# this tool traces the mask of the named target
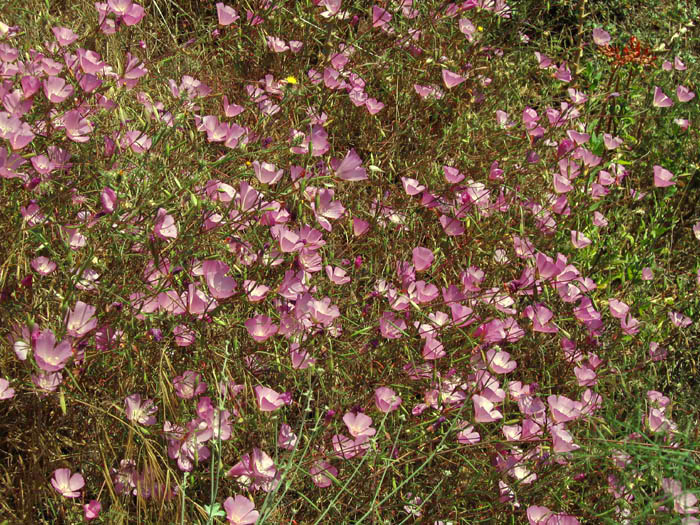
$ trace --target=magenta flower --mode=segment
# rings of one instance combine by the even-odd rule
[[[288,403],[287,402],[287,396],[280,394],[274,390],[260,385],[259,385],[254,388],[254,390],[259,411],[268,412],[274,411]]]
[[[264,315],[258,315],[247,320],[244,324],[250,336],[257,342],[263,342],[272,336],[276,334],[278,330],[278,326],[273,323],[272,319]]]
[[[392,18],[392,14],[377,5],[372,5],[372,27],[375,28],[381,27],[390,22]]]
[[[547,333],[556,333],[559,329],[555,326],[549,324],[553,317],[553,312],[541,304],[537,304],[533,306],[530,305],[525,308],[524,313],[527,317],[531,319],[533,323],[533,331]]]
[[[146,426],[152,425],[157,421],[153,414],[157,412],[157,407],[153,405],[153,400],[148,399],[142,401],[139,394],[133,394],[125,398],[126,414],[128,420]]]
[[[272,459],[263,451],[257,448],[253,448],[252,454],[244,454],[239,462],[232,467],[227,473],[227,476],[236,478],[238,482],[246,486],[250,486],[251,490],[256,490],[261,489],[267,492],[274,490],[279,483],[281,476],[277,470]]]
[[[250,525],[256,523],[259,517],[259,512],[255,510],[255,506],[253,502],[247,498],[241,495],[236,495],[235,498],[229,497],[225,500],[223,506],[226,512],[226,518],[231,525]]]
[[[101,510],[101,502],[96,500],[92,500],[88,503],[83,505],[85,520],[88,521],[97,518]]]
[[[655,187],[667,187],[672,186],[676,184],[676,182],[672,180],[674,176],[671,172],[658,165],[653,166],[654,179],[654,183]]]
[[[76,338],[80,338],[96,328],[97,324],[97,320],[94,316],[96,308],[81,301],[77,301],[73,309],[68,312],[66,316],[66,333],[71,336]]]
[[[692,320],[688,317],[679,312],[672,311],[668,313],[668,317],[675,326],[681,328],[686,328],[692,324]]]
[[[80,496],[80,490],[85,484],[83,476],[78,473],[71,474],[70,468],[62,468],[54,471],[51,481],[52,486],[63,496],[69,498],[76,498]]]
[[[15,394],[14,388],[11,388],[8,380],[4,378],[0,378],[0,400],[11,399]]]
[[[40,331],[34,342],[34,355],[37,365],[43,370],[49,372],[56,372],[64,368],[67,362],[72,355],[72,349],[70,341],[64,341],[56,345],[55,334],[50,330]]]
[[[401,397],[398,396],[395,391],[387,387],[380,387],[375,390],[375,402],[377,409],[384,413],[387,413],[396,410],[401,405],[402,401]]]

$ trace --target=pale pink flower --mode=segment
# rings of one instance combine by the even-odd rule
[[[252,162],[252,164],[256,177],[261,183],[270,185],[275,184],[280,180],[284,172],[282,169],[277,170],[275,165],[265,162],[260,163],[257,160]]]
[[[287,396],[280,394],[272,389],[259,385],[254,388],[254,390],[259,411],[268,412],[274,411],[288,403],[287,402]]]
[[[607,150],[613,150],[620,146],[624,141],[619,137],[614,137],[607,133],[603,134],[604,145]]]
[[[496,421],[503,418],[503,414],[495,408],[494,403],[490,401],[485,397],[476,394],[472,396],[475,415],[474,421],[481,423],[486,423]]]
[[[375,390],[375,403],[379,411],[386,413],[396,410],[402,404],[402,400],[391,388],[385,387],[380,387]]]
[[[63,378],[61,372],[53,372],[51,373],[43,373],[31,376],[32,381],[37,387],[45,392],[51,392],[55,391],[62,382]]]
[[[691,91],[686,87],[682,85],[678,85],[676,90],[676,94],[679,101],[683,103],[688,102],[695,97],[695,93]]]
[[[605,46],[610,42],[611,38],[610,34],[606,31],[598,27],[593,29],[593,39],[595,44],[599,46]]]
[[[581,447],[573,442],[573,436],[565,429],[564,425],[558,424],[553,426],[549,429],[552,436],[553,446],[553,451],[557,453],[567,453],[578,449]]]
[[[667,187],[672,186],[676,184],[676,182],[672,180],[674,176],[671,172],[658,165],[653,166],[654,180],[654,185],[657,187]]]
[[[613,298],[609,300],[609,307],[611,315],[615,318],[620,319],[624,318],[629,311],[629,306],[623,302]]]
[[[368,231],[370,226],[369,222],[363,220],[358,218],[353,218],[353,233],[355,237],[360,237]]]
[[[151,399],[146,399],[142,401],[140,394],[133,394],[125,398],[125,409],[127,418],[130,421],[146,426],[152,425],[157,421],[154,415],[158,410]]]
[[[94,129],[92,123],[85,118],[83,118],[78,110],[71,110],[66,112],[61,119],[61,123],[65,131],[68,138],[72,141],[79,143],[84,143],[89,141],[89,135]]]
[[[316,460],[309,470],[313,483],[320,488],[325,488],[331,485],[332,481],[332,478],[337,478],[338,470],[328,462],[321,460]]]
[[[447,69],[442,69],[442,77],[445,84],[448,89],[450,89],[464,82],[466,78],[461,76],[458,74],[451,71]]]
[[[235,498],[229,497],[224,501],[223,506],[226,513],[227,522],[232,525],[251,525],[256,523],[259,517],[259,512],[255,510],[255,506],[253,502],[247,498],[241,495],[236,495]]]
[[[37,338],[33,341],[34,349],[34,356],[38,367],[47,372],[56,372],[64,368],[67,362],[72,357],[72,349],[70,341],[63,341],[57,345],[54,333],[50,330],[46,330],[38,333]]]
[[[342,180],[351,181],[359,181],[368,179],[366,171],[362,166],[362,161],[354,149],[350,149],[342,161],[331,162],[331,164],[336,176]]]
[[[293,450],[297,443],[298,439],[292,430],[291,426],[285,423],[281,423],[278,435],[277,442],[278,447],[287,450]]]
[[[46,257],[41,256],[32,260],[31,263],[32,268],[38,273],[43,276],[47,275],[51,273],[56,269],[57,265],[52,261]]]
[[[590,245],[593,242],[582,233],[571,229],[571,241],[575,248],[580,249],[584,248]]]
[[[326,274],[331,282],[337,285],[345,284],[351,281],[351,277],[347,276],[347,272],[343,269],[339,267],[333,267],[328,264],[325,268]]]
[[[465,445],[475,444],[479,442],[481,438],[480,434],[476,432],[473,425],[469,425],[465,422],[461,422],[459,426],[460,426],[461,430],[457,434],[457,439],[458,443]]]
[[[62,102],[72,95],[74,91],[73,87],[64,80],[62,77],[51,76],[43,82],[43,86],[44,94],[51,103],[56,104]]]
[[[83,476],[78,473],[71,474],[70,468],[62,468],[54,471],[51,481],[52,486],[63,496],[69,498],[75,498],[80,497],[80,490],[85,484]]]
[[[81,301],[77,301],[73,309],[68,311],[66,318],[66,333],[71,336],[79,339],[97,327],[97,320],[94,316],[96,308]]]
[[[392,17],[391,13],[377,5],[372,5],[372,27],[376,28],[381,27],[391,21]]]
[[[648,267],[644,267],[642,271],[642,280],[649,281],[653,279],[653,271]]]
[[[368,416],[360,412],[349,412],[344,415],[343,419],[351,435],[356,438],[362,436],[370,437],[376,434],[376,429],[372,428],[372,419]]]
[[[178,235],[178,228],[172,215],[168,214],[164,208],[159,208],[157,212],[156,219],[154,225],[154,234],[158,237],[165,240],[172,239],[176,239]]]
[[[264,315],[258,315],[247,320],[244,324],[250,336],[257,342],[263,342],[272,336],[276,334],[278,330],[278,326],[273,323],[272,319]]]
[[[549,395],[547,400],[555,423],[562,423],[575,420],[581,417],[581,403],[560,395]]]
[[[668,317],[675,326],[681,328],[686,328],[692,324],[692,320],[688,317],[679,312],[672,311],[668,313]]]
[[[662,108],[669,107],[673,106],[673,101],[657,86],[655,86],[654,91],[654,95],[653,106],[655,107]]]
[[[345,213],[345,208],[339,200],[333,200],[334,190],[325,188],[318,191],[316,195],[316,199],[311,203],[311,207],[314,212],[316,219],[322,228],[328,231],[332,231],[332,227],[329,220],[335,220],[341,217]]]
[[[65,27],[57,26],[52,27],[52,31],[60,47],[64,47],[69,45],[76,41],[79,37],[70,29]]]
[[[220,2],[216,4],[218,20],[219,25],[227,26],[235,22],[240,18],[235,9]]]
[[[206,392],[208,386],[207,383],[202,381],[200,374],[189,370],[187,370],[180,376],[176,376],[173,380],[174,389],[177,396],[183,399],[191,399],[200,394]]]
[[[486,352],[487,364],[493,373],[498,374],[504,374],[512,372],[517,367],[517,363],[515,360],[511,360],[511,354],[505,351],[498,351],[494,349],[490,349]]]
[[[10,387],[10,384],[8,380],[4,378],[0,378],[0,400],[11,399],[15,394],[15,389]]]

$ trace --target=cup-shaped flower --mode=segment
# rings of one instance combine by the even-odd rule
[[[54,333],[50,330],[46,330],[40,332],[34,341],[34,355],[37,365],[43,370],[47,372],[56,372],[64,368],[67,362],[72,355],[72,348],[69,341],[63,341],[57,345]]]
[[[417,247],[413,249],[412,254],[413,264],[416,271],[423,271],[428,269],[432,264],[434,260],[434,256],[432,251],[430,249],[422,247]]]
[[[505,374],[513,371],[517,366],[517,362],[511,359],[510,353],[503,351],[498,351],[495,349],[489,349],[486,353],[487,362],[490,369],[497,374]]]
[[[402,401],[401,397],[398,396],[395,391],[388,387],[380,387],[375,390],[375,402],[377,409],[384,413],[387,413],[396,410],[401,405]]]
[[[221,2],[216,4],[218,21],[219,25],[227,26],[233,23],[240,18],[235,9]]]
[[[202,381],[201,380],[201,375],[193,371],[187,370],[180,376],[176,376],[173,380],[173,385],[177,396],[183,399],[191,399],[197,395],[204,393],[207,389],[207,383]]]
[[[478,395],[473,395],[472,397],[475,414],[474,421],[481,423],[486,423],[495,421],[503,418],[502,413],[496,409],[494,404],[485,397]]]
[[[88,503],[83,505],[85,521],[89,521],[96,518],[97,518],[101,510],[101,503],[97,500],[92,500]]]
[[[253,502],[247,498],[241,495],[237,495],[234,497],[228,497],[224,502],[223,506],[226,512],[226,518],[231,525],[250,525],[256,523],[260,513],[256,510]]]
[[[264,315],[258,315],[247,320],[244,324],[250,336],[257,342],[263,342],[272,336],[276,334],[278,330],[278,326],[273,323],[271,318]]]
[[[322,460],[317,460],[310,469],[309,472],[315,485],[320,488],[325,488],[331,485],[332,481],[331,477],[335,479],[339,471],[329,463]]]
[[[154,424],[157,421],[153,414],[157,412],[157,408],[150,399],[142,400],[140,394],[133,394],[125,398],[126,416],[131,421],[146,426]]]
[[[593,39],[595,44],[599,46],[604,46],[608,44],[611,40],[611,36],[608,32],[601,28],[598,27],[593,29]]]
[[[11,399],[15,394],[15,389],[11,388],[8,380],[4,378],[0,378],[0,400]]]
[[[52,261],[46,257],[40,256],[32,260],[31,263],[32,268],[38,273],[43,276],[47,275],[51,273],[56,269],[57,265]]]
[[[653,106],[655,107],[662,108],[669,107],[673,106],[673,101],[656,85],[654,89],[654,93]]]
[[[458,74],[446,69],[442,69],[442,77],[446,87],[450,89],[464,82],[467,79]]]
[[[276,410],[286,404],[285,397],[274,390],[260,385],[257,385],[254,389],[257,404],[260,411],[269,412]]]
[[[177,224],[176,224],[174,219],[164,208],[158,208],[156,219],[154,226],[154,234],[158,237],[165,240],[177,238],[178,234]]]
[[[73,309],[68,312],[66,316],[66,333],[71,336],[77,338],[82,337],[97,327],[97,320],[94,316],[96,308],[81,301],[77,301]]]
[[[71,474],[70,468],[62,468],[54,471],[51,481],[52,486],[63,496],[69,498],[76,498],[80,496],[80,490],[85,484],[83,476],[78,473]]]
[[[344,415],[343,419],[351,435],[356,438],[360,436],[365,436],[370,437],[376,434],[376,429],[372,428],[372,419],[368,416],[360,412],[349,412]]]
[[[669,171],[658,165],[653,166],[654,182],[655,187],[667,187],[675,185],[675,181],[672,180],[674,175]]]
[[[287,450],[293,450],[297,443],[298,438],[289,425],[284,422],[280,427],[277,440],[277,447]]]

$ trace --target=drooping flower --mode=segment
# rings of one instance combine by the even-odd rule
[[[80,490],[85,484],[83,476],[77,472],[72,474],[69,468],[61,468],[54,471],[51,481],[52,486],[63,496],[69,498],[76,498],[80,496]]]

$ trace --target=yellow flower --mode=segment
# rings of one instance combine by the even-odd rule
[[[289,76],[285,78],[285,79],[287,83],[295,85],[298,84],[298,83],[297,79],[293,76]]]
[[[484,29],[482,26],[478,26],[477,29],[482,32]]]

